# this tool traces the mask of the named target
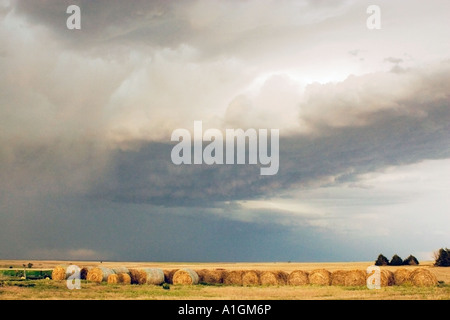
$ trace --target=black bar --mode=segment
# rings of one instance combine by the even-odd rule
[[[153,312],[157,312],[169,319],[276,319],[306,318],[308,314],[322,318],[327,315],[334,317],[342,315],[350,318],[361,319],[372,316],[378,313],[383,314],[394,308],[403,316],[417,316],[417,310],[437,310],[443,307],[448,307],[448,302],[433,300],[428,301],[424,300],[415,301],[407,300],[394,301],[390,300],[377,301],[369,300],[346,300],[342,301],[332,300],[319,300],[315,301],[305,300],[241,300],[10,300],[0,300],[0,307],[4,312],[9,309],[16,312],[20,310],[21,317],[29,311],[29,315],[38,316],[41,312],[44,316],[51,310],[67,310],[67,314],[80,315],[87,314],[91,316],[98,315],[103,317],[108,314],[117,316],[117,311],[124,311],[130,315],[134,314],[141,316],[145,314],[156,316]]]

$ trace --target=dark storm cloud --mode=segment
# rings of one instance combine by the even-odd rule
[[[82,47],[86,45],[94,46],[105,44],[119,40],[123,42],[125,38],[131,40],[139,38],[143,43],[165,45],[169,46],[180,43],[184,32],[188,29],[188,25],[182,19],[178,19],[174,14],[173,7],[178,6],[178,2],[170,1],[150,1],[140,0],[126,1],[114,0],[110,1],[70,0],[33,1],[19,0],[16,3],[16,12],[24,15],[35,25],[43,25],[49,28],[62,38],[61,39]],[[66,27],[66,21],[69,16],[66,12],[69,5],[76,5],[80,7],[82,20],[82,32],[71,32]],[[187,4],[187,1],[183,1],[183,5]]]
[[[115,49],[119,46],[137,46],[142,45],[157,49],[162,47],[175,48],[184,44],[198,49],[203,57],[237,54],[249,58],[263,56],[265,51],[277,50],[287,45],[300,44],[310,37],[311,30],[302,26],[313,25],[334,16],[342,16],[342,21],[353,18],[344,15],[349,1],[336,1],[332,3],[324,1],[285,1],[277,3],[269,1],[237,1],[239,0],[217,2],[209,1],[158,1],[135,0],[131,1],[109,0],[56,0],[38,1],[16,0],[15,5],[15,12],[26,17],[28,22],[35,26],[43,25],[53,31],[61,41],[71,48],[85,50],[101,48],[107,50]],[[69,16],[66,12],[67,7],[72,4],[80,6],[82,26],[78,33],[66,29],[66,21]]]
[[[143,143],[139,149],[134,151],[118,151],[111,155],[111,166],[92,191],[92,196],[127,202],[145,202],[168,206],[190,205],[199,206],[214,206],[214,202],[239,200],[270,196],[292,187],[305,187],[318,181],[324,185],[337,184],[356,179],[358,174],[375,171],[385,167],[415,163],[427,159],[440,159],[450,157],[450,113],[447,100],[442,100],[429,107],[427,116],[421,117],[398,115],[395,111],[379,112],[371,116],[375,119],[371,125],[360,127],[334,128],[322,128],[323,135],[317,136],[293,136],[281,138],[280,145],[280,170],[276,176],[259,176],[259,167],[252,165],[185,165],[177,166],[171,163],[170,153],[173,145],[161,143]]]
[[[366,29],[366,1],[237,1],[0,0],[0,258],[44,258],[144,260],[286,260],[371,259],[382,245],[389,246],[396,237],[376,238],[369,227],[339,242],[335,236],[344,229],[336,223],[337,216],[356,231],[359,211],[377,216],[374,222],[383,230],[387,221],[373,209],[378,200],[367,194],[360,200],[347,199],[353,210],[335,210],[334,199],[350,194],[356,197],[346,182],[362,179],[359,175],[393,166],[417,163],[427,159],[446,159],[450,157],[449,65],[446,41],[448,1],[409,1],[407,11],[403,2],[391,1],[382,5],[383,29],[372,32]],[[258,165],[178,166],[171,163],[170,132],[177,128],[190,128],[194,120],[203,120],[205,125],[218,128],[280,128],[280,169],[276,176],[261,176]],[[304,189],[313,195],[319,186],[334,186],[342,191],[312,199],[332,206],[309,206],[307,196],[293,197]],[[82,31],[66,29],[66,7],[78,3],[82,14]],[[414,202],[407,202],[404,209],[411,226],[422,224],[420,209]],[[396,193],[384,186],[379,198],[405,203],[404,196],[409,190]],[[440,181],[418,191],[418,195],[445,194],[445,182]],[[429,219],[429,230],[440,230],[446,217],[443,210]],[[411,233],[399,240],[421,246],[424,240]],[[430,197],[424,208],[442,208],[440,197]],[[402,213],[390,208],[400,222],[390,232],[403,231]],[[449,234],[434,235],[434,243],[441,243]],[[364,245],[375,250],[367,257]],[[326,232],[313,226],[330,227]],[[382,71],[393,65],[391,72]]]

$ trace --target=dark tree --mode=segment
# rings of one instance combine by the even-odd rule
[[[390,265],[395,266],[399,266],[403,264],[403,261],[401,257],[399,257],[396,253],[392,258],[389,264]]]
[[[380,254],[375,262],[375,265],[378,266],[384,266],[389,264],[389,261],[384,255]]]
[[[435,261],[435,266],[441,266],[446,267],[450,266],[450,250],[448,249],[441,248],[439,251],[439,253]]]
[[[403,265],[419,265],[419,261],[413,256],[411,255],[403,261]]]

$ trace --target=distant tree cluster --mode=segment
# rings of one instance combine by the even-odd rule
[[[450,250],[446,248],[441,248],[438,252],[435,257],[436,258],[435,262],[435,266],[442,266],[446,267],[450,266]]]
[[[412,255],[408,256],[404,261],[399,255],[395,254],[390,261],[384,256],[385,255],[380,254],[375,262],[376,267],[377,266],[385,266],[389,265],[393,266],[408,265],[419,265],[419,261]]]

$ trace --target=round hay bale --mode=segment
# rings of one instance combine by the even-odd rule
[[[384,287],[387,286],[391,286],[395,284],[395,279],[394,274],[392,271],[382,269],[380,275],[380,285]]]
[[[131,278],[129,274],[127,273],[119,273],[118,276],[120,285],[121,284],[131,284]]]
[[[312,270],[309,274],[309,280],[310,284],[321,285],[330,285],[331,283],[331,274],[328,270],[324,269],[314,269],[316,270]]]
[[[151,285],[160,285],[165,282],[165,278],[163,270],[158,268],[148,268],[140,270],[145,273],[145,283]]]
[[[283,271],[279,270],[281,271],[275,271],[276,274],[278,279],[279,285],[287,285],[289,274],[287,272]]]
[[[410,277],[411,271],[404,268],[403,268],[396,270],[394,273],[394,281],[396,285],[402,285],[402,284],[410,282]]]
[[[176,285],[193,285],[198,284],[199,278],[196,272],[191,269],[186,268],[178,270],[174,273],[173,278],[173,284]]]
[[[242,279],[243,271],[241,270],[233,270],[225,273],[223,281],[224,284],[231,285],[243,285]]]
[[[125,273],[129,274],[129,269],[125,267],[115,267],[117,268],[112,268],[113,272],[117,274],[121,273]]]
[[[296,286],[300,286],[304,285],[309,284],[309,276],[308,272],[301,270],[294,270],[289,274],[287,283],[290,285]]]
[[[80,278],[81,280],[85,280],[87,279],[87,275],[90,269],[92,269],[92,267],[82,267],[80,271]]]
[[[174,273],[180,269],[173,269],[171,270],[163,270],[165,278],[165,282],[171,284],[173,284],[173,275],[176,274]]]
[[[147,276],[146,272],[141,269],[129,269],[129,273],[131,280],[131,284],[136,284],[141,285],[146,284],[147,280]]]
[[[343,270],[337,270],[331,273],[331,285],[344,286],[345,284],[345,279],[347,271]]]
[[[367,273],[362,270],[350,270],[345,273],[345,286],[366,286],[366,274]]]
[[[421,268],[414,270],[410,275],[410,280],[413,285],[418,286],[433,286],[437,285],[438,281],[435,275],[428,270],[426,269]]]
[[[261,285],[285,285],[287,282],[287,275],[285,272],[281,271],[265,271],[260,273],[260,281]]]
[[[102,267],[96,267],[89,270],[87,276],[86,275],[86,280],[99,283],[102,282],[106,282],[108,278],[109,275],[114,274],[114,270]]]
[[[66,274],[67,267],[63,266],[56,266],[52,271],[52,279],[57,281],[66,280],[67,278],[67,272]]]
[[[108,274],[107,283],[110,284],[118,284],[119,282],[119,278],[118,274],[110,274],[109,276]]]
[[[252,286],[259,285],[260,283],[260,276],[258,271],[252,270],[245,270],[247,271],[243,271],[242,278],[242,282],[243,286]]]
[[[220,270],[213,270],[203,269],[201,270],[196,270],[197,273],[199,277],[199,281],[200,283],[213,284],[219,284],[223,283],[224,273],[224,271]]]

